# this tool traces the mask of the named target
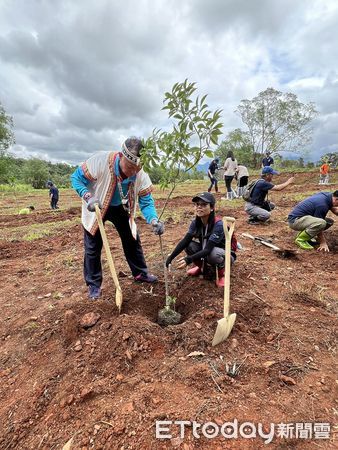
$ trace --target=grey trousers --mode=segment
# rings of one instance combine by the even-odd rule
[[[293,223],[288,222],[290,228],[296,231],[304,231],[312,238],[318,235],[322,231],[327,229],[333,225],[334,221],[330,218],[326,219],[317,218],[309,215],[296,219]]]
[[[271,211],[268,211],[252,203],[246,201],[245,205],[245,209],[246,213],[252,217],[254,217],[259,221],[265,222],[269,220],[271,215]],[[274,204],[270,202],[271,209],[274,209],[275,205]]]

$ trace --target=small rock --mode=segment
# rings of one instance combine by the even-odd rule
[[[205,310],[203,313],[203,317],[206,319],[211,319],[215,317],[216,315],[215,311],[209,310]]]
[[[232,338],[231,340],[230,347],[232,349],[236,349],[238,346],[238,340],[236,338]]]
[[[320,349],[318,345],[315,345],[314,348],[316,351],[320,351]]]
[[[129,361],[133,360],[132,359],[132,355],[131,352],[127,349],[125,353],[126,356]]]
[[[124,341],[130,338],[131,334],[126,331],[123,332],[122,340]]]
[[[172,446],[175,448],[179,447],[183,441],[183,439],[179,437],[175,437],[177,438],[172,438],[170,441]]]
[[[67,404],[70,405],[72,404],[75,398],[73,394],[70,394],[67,399]]]
[[[202,325],[200,323],[196,322],[194,324],[197,329],[201,329],[202,327]]]
[[[257,334],[260,333],[261,329],[258,327],[252,327],[251,329],[250,327],[250,332]]]
[[[254,392],[250,392],[248,395],[249,398],[257,398],[257,396]]]
[[[117,381],[121,381],[125,378],[124,377],[123,375],[119,373],[119,374],[116,375],[116,379]]]
[[[98,313],[92,312],[83,315],[80,322],[81,327],[86,328],[84,329],[89,328],[93,326],[97,323],[101,316]]]
[[[80,398],[81,400],[85,400],[92,396],[92,395],[94,392],[92,388],[88,387],[81,389]]]
[[[76,341],[74,348],[74,351],[78,352],[82,350],[82,345],[80,340]]]
[[[288,385],[296,385],[296,381],[291,377],[284,375],[280,375],[279,379]]]
[[[244,324],[243,323],[239,323],[235,325],[241,332],[247,332],[248,327]]]
[[[271,333],[267,336],[266,341],[267,342],[271,342],[277,337],[277,333]]]
[[[123,404],[121,408],[121,413],[124,414],[128,414],[134,411],[134,409],[133,402],[128,402],[124,404]]]

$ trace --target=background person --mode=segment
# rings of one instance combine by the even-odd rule
[[[248,183],[249,175],[249,173],[247,167],[243,165],[238,165],[237,170],[235,176],[237,179],[237,193],[238,197],[241,197]]]
[[[142,141],[135,137],[130,137],[123,143],[121,152],[103,152],[95,154],[79,167],[75,171],[71,176],[72,186],[82,199],[82,222],[84,229],[84,276],[88,289],[88,296],[93,299],[99,298],[101,293],[102,275],[101,258],[102,240],[95,214],[95,204],[98,204],[102,211],[103,221],[109,220],[113,223],[120,237],[126,259],[135,281],[152,283],[157,281],[157,277],[149,273],[146,264],[141,243],[134,220],[138,200],[141,211],[148,224],[152,225],[153,232],[158,235],[162,234],[164,230],[163,223],[158,220],[153,198],[151,194],[152,188],[151,180],[141,167],[140,158],[140,152],[143,147]]]
[[[261,175],[261,179],[258,180],[250,196],[250,201],[245,203],[245,211],[250,216],[248,220],[248,224],[259,224],[263,222],[267,222],[271,216],[271,211],[275,208],[275,204],[267,200],[268,192],[270,191],[281,191],[294,181],[294,176],[290,177],[285,183],[275,185],[271,182],[274,175],[279,175],[271,166],[265,166],[262,170]]]
[[[210,193],[204,192],[193,197],[192,202],[194,203],[196,216],[191,223],[187,233],[168,257],[166,261],[166,266],[169,267],[172,261],[184,250],[188,255],[179,259],[177,267],[182,268],[192,264],[192,267],[187,270],[187,274],[191,276],[197,276],[202,273],[203,260],[216,267],[218,271],[218,281],[217,285],[222,288],[224,284],[225,238],[222,219],[215,216],[215,197]],[[231,258],[232,264],[236,258],[237,241],[234,236],[231,243]]]
[[[208,189],[208,192],[211,192],[213,186],[215,186],[215,191],[217,194],[218,190],[218,182],[216,174],[219,168],[219,159],[217,156],[210,164],[208,170],[208,176],[210,180],[211,183]]]
[[[227,194],[226,199],[233,200],[234,196],[231,186],[232,181],[234,177],[238,166],[237,161],[232,151],[228,151],[226,161],[225,159],[224,168],[224,176]]]
[[[320,168],[320,177],[319,184],[329,184],[329,176],[330,166],[328,162],[324,162]]]
[[[28,207],[21,209],[18,214],[20,215],[24,215],[29,214],[36,209],[35,208],[34,206],[28,206]]]
[[[57,187],[50,181],[49,182],[48,180],[47,185],[49,188],[49,194],[51,209],[59,209],[59,207],[57,205],[57,204],[59,200],[59,191]]]
[[[271,153],[270,151],[266,151],[265,156],[262,161],[262,168],[266,167],[267,166],[273,166],[274,164],[274,160],[271,155]]]
[[[333,225],[334,221],[326,216],[329,211],[333,212],[336,215],[338,215],[338,191],[337,189],[334,193],[324,192],[320,192],[309,197],[298,203],[288,216],[288,223],[290,228],[299,232],[295,240],[296,245],[305,250],[313,250],[314,248],[312,240],[318,238],[319,244],[318,251],[330,252],[323,232]]]

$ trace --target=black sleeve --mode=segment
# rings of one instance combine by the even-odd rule
[[[198,260],[204,258],[211,253],[211,252],[215,246],[215,243],[209,240],[208,241],[204,249],[192,255],[188,256],[187,256],[184,258],[187,264],[189,264],[196,260]]]
[[[166,266],[168,267],[169,265],[175,257],[181,253],[189,244],[192,240],[193,236],[191,235],[193,234],[187,233],[182,240],[178,243],[176,247],[171,254],[172,255],[169,255],[166,261]]]

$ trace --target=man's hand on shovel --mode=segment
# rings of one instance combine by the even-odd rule
[[[102,205],[100,201],[97,197],[93,196],[87,200],[87,207],[88,211],[93,212],[95,212],[95,205],[98,205],[99,209],[102,209]]]

